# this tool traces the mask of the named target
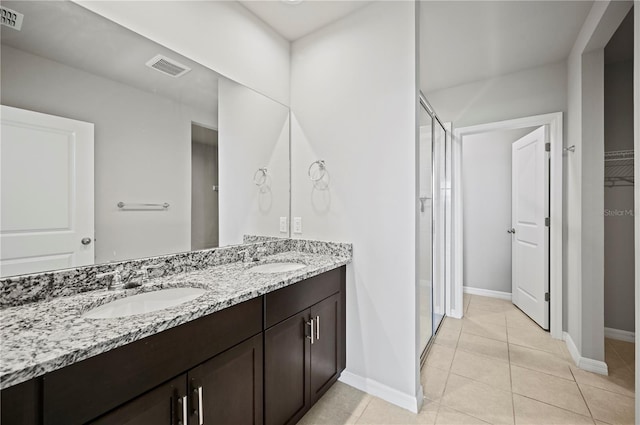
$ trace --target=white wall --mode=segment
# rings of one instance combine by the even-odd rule
[[[575,346],[574,357],[578,356],[596,361],[596,365],[604,360],[604,223],[602,212],[604,208],[604,190],[603,186],[604,170],[603,158],[604,146],[604,58],[603,49],[630,8],[631,2],[602,1],[595,2],[584,24],[568,58],[568,93],[567,146],[575,145],[575,152],[567,156],[566,167],[566,222],[567,258],[566,277],[567,302],[565,306],[566,328],[570,346]]]
[[[220,245],[239,244],[245,234],[272,236],[288,236],[279,232],[279,217],[287,217],[289,213],[290,185],[289,162],[289,109],[282,105],[252,90],[229,80],[221,79],[219,83],[219,172],[220,232]],[[267,183],[262,186],[258,186],[253,182],[257,169],[267,167]],[[260,175],[255,177],[260,182]]]
[[[567,78],[565,61],[502,76],[436,91],[424,94],[442,119],[446,122],[452,121],[457,128],[553,112],[566,112],[566,98]]]
[[[80,5],[218,72],[227,77],[267,95],[285,104],[289,104],[290,58],[290,43],[245,8],[240,3],[231,1],[108,1],[74,0]]]
[[[415,3],[379,1],[372,4],[292,44],[292,215],[303,218],[303,233],[299,237],[353,242],[353,262],[347,273],[347,369],[341,379],[413,411],[421,402],[419,382],[415,248],[416,244],[416,104]],[[316,190],[307,176],[308,166],[317,159],[325,159],[330,179],[326,190]]]
[[[512,225],[511,187],[512,179],[511,161],[512,153],[512,143],[535,129],[533,128],[499,131],[465,136],[462,142],[462,164],[463,210],[463,267],[464,285],[470,287],[511,293],[511,255],[512,235],[506,232]]]
[[[619,329],[633,332],[635,328],[634,317],[634,220],[632,212],[634,203],[633,186],[620,186],[604,189],[604,206],[605,210],[604,223],[604,303],[604,323],[607,328]],[[605,151],[626,150],[633,150],[633,60],[605,64],[605,80],[604,84],[605,116]]]
[[[217,127],[216,102],[213,98],[209,110],[199,110],[138,89],[2,45],[2,81],[1,104],[95,123],[95,259],[97,263],[185,251],[190,250],[191,121],[195,121],[213,127]],[[133,202],[167,202],[172,205],[167,211],[121,212],[116,206],[118,201]]]

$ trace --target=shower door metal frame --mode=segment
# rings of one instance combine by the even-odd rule
[[[436,251],[436,244],[435,231],[436,231],[433,199],[435,196],[436,186],[435,169],[434,165],[436,160],[435,155],[435,126],[438,125],[444,130],[444,160],[442,166],[445,167],[444,173],[445,177],[444,182],[449,193],[449,206],[447,209],[447,204],[446,197],[441,201],[445,203],[442,226],[444,226],[443,239],[443,253],[444,257],[443,266],[443,279],[442,286],[444,293],[443,317],[449,316],[450,307],[450,291],[451,287],[450,283],[451,257],[451,226],[452,222],[450,216],[451,210],[451,190],[450,192],[452,177],[451,170],[447,168],[447,163],[452,164],[452,160],[451,127],[450,123],[444,123],[439,117],[421,91],[419,94],[419,101],[420,105],[432,120],[431,131],[431,195],[432,199],[431,218],[431,265],[431,301],[432,329],[431,336],[421,356],[421,361],[425,361],[425,356],[431,345],[438,328],[434,329],[433,316],[433,304],[434,300],[433,291],[435,285],[434,274],[434,259]],[[438,326],[442,324],[442,319]]]

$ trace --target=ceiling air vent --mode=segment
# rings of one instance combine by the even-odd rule
[[[0,24],[6,26],[10,27],[16,30],[21,30],[24,15],[20,13],[6,7],[0,5]]]
[[[185,74],[192,69],[184,65],[163,55],[157,55],[146,63],[147,66],[165,74],[176,78],[181,76]]]

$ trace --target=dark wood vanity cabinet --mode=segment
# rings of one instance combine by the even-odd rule
[[[182,409],[183,404],[187,398],[186,381],[186,375],[182,375],[117,408],[111,412],[90,423],[98,425],[147,425],[151,424],[166,425],[171,425],[183,423],[183,418],[185,414],[186,410]]]
[[[309,320],[309,311],[305,310],[266,330],[265,334],[265,421],[266,425],[295,423],[311,407],[309,379],[310,363],[310,343],[306,336],[306,324]]]
[[[199,366],[117,408],[111,412],[90,423],[94,425],[198,425],[202,423],[211,424],[262,424],[263,385],[262,378],[262,335],[259,334],[218,355]]]
[[[60,424],[141,425],[285,424],[296,423],[338,378],[345,365],[345,267],[341,267],[270,293],[109,351],[31,380],[2,390],[1,423],[5,425],[56,425]]]
[[[343,349],[343,339],[344,331],[342,327],[345,321],[341,320],[342,311],[340,301],[340,294],[336,294],[311,307],[310,315],[314,322],[315,331],[314,342],[311,346],[310,384],[311,401],[313,405],[338,378],[344,368],[341,356]]]
[[[0,392],[0,424],[9,424],[34,425],[42,423],[42,408],[41,404],[42,400],[41,396],[42,392],[42,381],[36,378],[4,389]]]
[[[248,424],[261,425],[263,421],[263,348],[262,335],[258,335],[236,346],[188,372],[189,391],[191,395],[189,409],[189,425],[210,424]]]
[[[261,350],[263,323],[263,302],[261,298],[256,298],[153,335],[47,374],[43,378],[43,425],[76,424],[88,423],[146,394],[160,385],[192,370],[202,364],[215,359],[239,344],[257,335]],[[193,398],[189,392],[190,403]]]
[[[344,273],[339,269],[315,277],[296,285],[279,290],[265,296],[265,314],[267,324],[273,324],[264,331],[265,359],[265,425],[295,424],[338,378],[345,365]],[[305,309],[297,312],[282,321],[278,320],[305,305]]]

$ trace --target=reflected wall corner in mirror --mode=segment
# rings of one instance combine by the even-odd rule
[[[244,234],[285,237],[290,235],[279,231],[279,217],[288,217],[290,208],[289,141],[289,108],[269,98],[70,1],[3,1],[3,5],[25,15],[21,30],[0,26],[1,179],[0,194],[0,277],[136,259],[242,243]],[[258,169],[266,169],[265,181],[256,186],[253,176]]]

